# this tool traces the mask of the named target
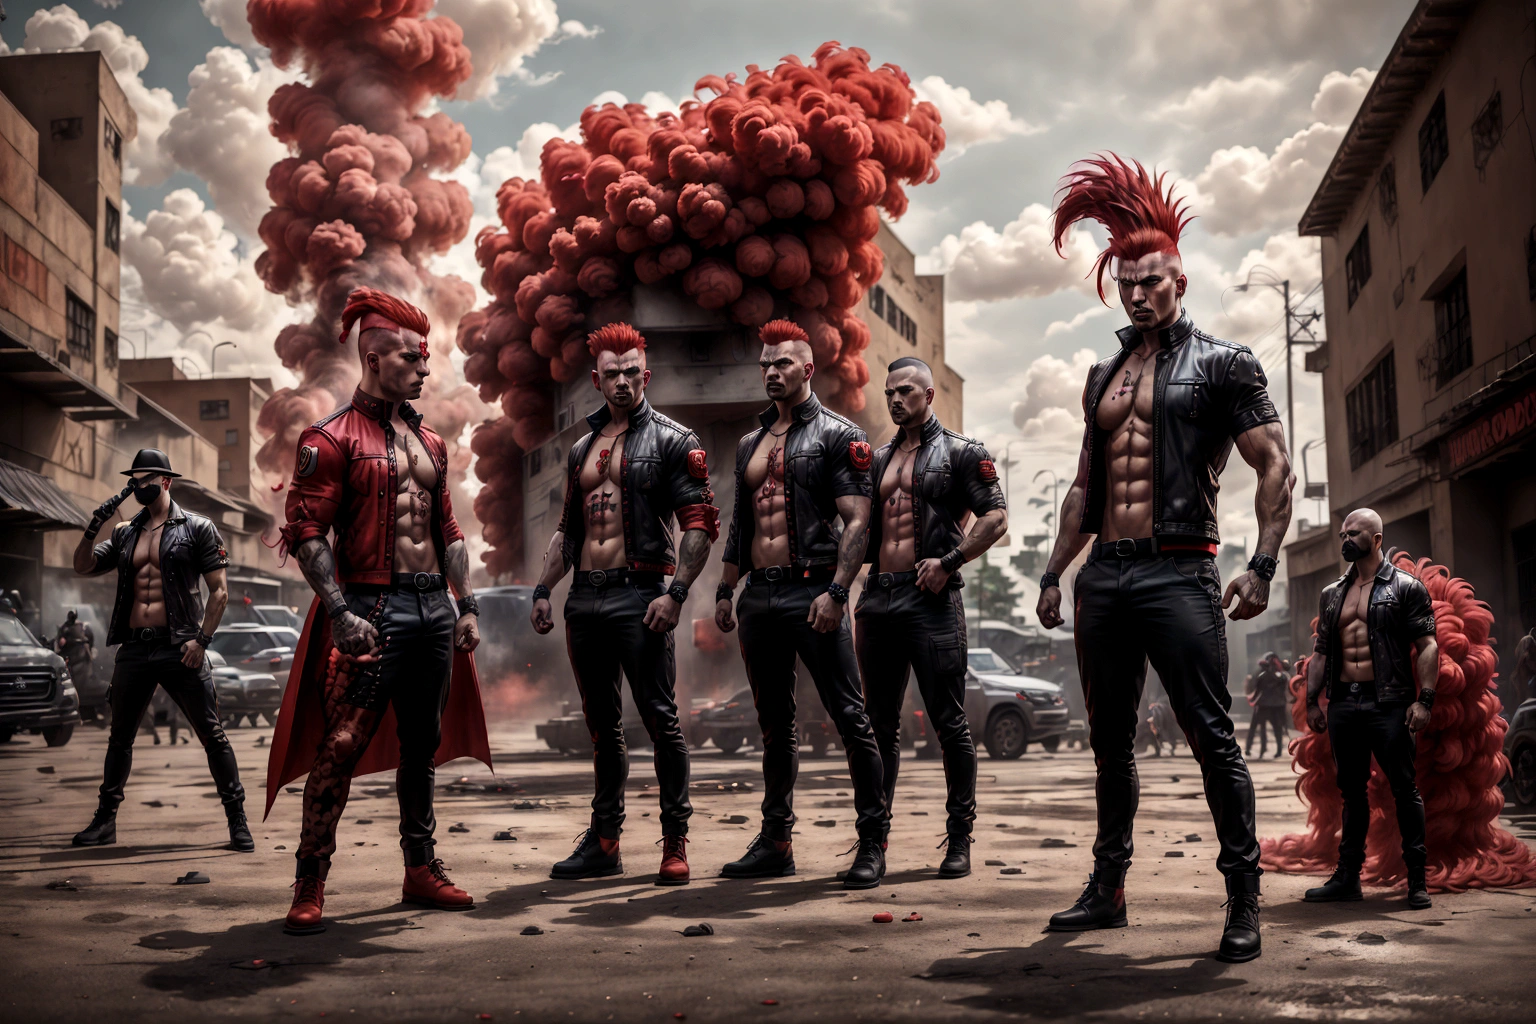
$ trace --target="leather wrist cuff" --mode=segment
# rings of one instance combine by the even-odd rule
[[[211,644],[213,636],[199,630],[196,636],[197,643],[206,650]]]
[[[690,589],[688,585],[677,581],[675,581],[668,587],[667,594],[680,604],[682,604],[686,602]]]
[[[837,604],[846,604],[849,599],[849,592],[847,588],[834,581],[828,584],[827,592]]]
[[[959,569],[964,563],[965,559],[958,547],[945,555],[940,560],[941,567],[948,573],[953,573]]]
[[[459,598],[457,601],[457,609],[460,616],[461,617],[467,614],[479,615],[480,611],[477,600],[474,595],[470,594]]]
[[[1272,581],[1275,575],[1278,563],[1274,557],[1266,554],[1259,553],[1252,556],[1246,567],[1266,582]]]
[[[717,603],[721,601],[730,601],[734,593],[734,588],[725,582],[721,582],[717,586],[715,597]]]
[[[534,587],[532,595],[533,600],[549,600],[551,592],[549,588],[543,584],[539,584]]]
[[[1418,697],[1417,701],[1428,709],[1432,709],[1435,697],[1435,691],[1432,689],[1422,689]]]
[[[1059,588],[1060,584],[1060,578],[1058,573],[1048,571],[1041,576],[1040,581],[1040,587],[1042,591],[1054,587]]]

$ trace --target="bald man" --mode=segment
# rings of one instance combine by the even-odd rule
[[[931,368],[919,358],[905,357],[890,364],[885,390],[888,412],[899,432],[874,455],[872,472],[878,508],[872,515],[867,560],[871,567],[856,609],[856,647],[872,724],[881,750],[886,803],[891,808],[900,760],[900,715],[909,675],[915,671],[919,691],[941,747],[947,787],[946,855],[937,872],[941,879],[969,875],[971,833],[975,815],[976,750],[964,708],[967,643],[960,566],[987,551],[1007,530],[1006,500],[989,453],[979,442],[944,428],[932,409],[934,390]]]
[[[1343,801],[1343,822],[1338,867],[1328,882],[1305,892],[1306,902],[1361,900],[1360,878],[1370,814],[1367,789],[1373,755],[1391,786],[1408,874],[1408,908],[1421,910],[1432,906],[1426,883],[1425,811],[1415,780],[1416,734],[1429,724],[1439,669],[1435,618],[1428,590],[1414,575],[1396,568],[1383,557],[1383,522],[1375,511],[1362,507],[1346,517],[1340,531],[1342,558],[1353,564],[1345,575],[1322,591],[1314,655],[1307,668],[1307,721],[1314,732],[1328,731]]]

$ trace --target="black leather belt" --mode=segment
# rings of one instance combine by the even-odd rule
[[[1122,538],[1116,541],[1094,543],[1090,550],[1090,560],[1113,558],[1124,560],[1140,559],[1175,553],[1214,556],[1200,541],[1161,541],[1157,538]]]
[[[157,640],[172,640],[173,634],[170,628],[166,626],[140,627],[130,629],[129,637],[127,642],[151,642]]]
[[[604,570],[578,570],[573,575],[573,584],[588,586],[599,589],[622,582],[638,585],[653,584],[663,582],[664,574],[655,571],[643,570],[632,570],[628,568],[617,568]]]
[[[880,573],[869,577],[866,585],[873,588],[890,590],[911,583],[915,583],[919,574],[913,570],[904,572],[890,573]]]
[[[391,584],[345,584],[345,589],[350,592],[359,592],[376,593],[383,591],[410,592],[428,593],[446,590],[448,585],[445,575],[438,573],[418,572],[416,573],[395,573]]]
[[[815,566],[807,568],[799,568],[792,566],[771,566],[752,570],[748,573],[747,580],[749,585],[768,583],[789,582],[824,582],[832,579],[835,575],[835,566]]]

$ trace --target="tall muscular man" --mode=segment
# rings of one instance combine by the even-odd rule
[[[881,751],[886,805],[891,811],[900,759],[900,715],[910,670],[915,672],[919,690],[941,746],[947,787],[946,855],[937,874],[942,878],[958,878],[970,873],[971,832],[975,816],[976,751],[964,708],[967,645],[960,566],[990,548],[1007,530],[1006,501],[988,452],[979,442],[945,429],[931,409],[934,391],[930,366],[915,357],[906,357],[891,363],[885,389],[888,411],[899,433],[874,454],[872,474],[877,493],[878,513],[873,515],[867,558],[871,568],[855,613],[858,657],[874,732]],[[977,519],[967,534],[963,527],[972,515]]]
[[[221,723],[210,663],[205,653],[228,602],[227,553],[216,525],[207,517],[183,511],[171,497],[172,480],[180,477],[163,451],[145,448],[135,456],[127,488],[99,507],[73,553],[75,572],[89,577],[117,569],[118,587],[106,643],[119,645],[109,696],[112,718],[98,808],[89,826],[74,837],[74,846],[114,844],[116,815],[132,765],[132,748],[140,721],[159,686],[170,695],[203,745],[228,820],[231,849],[244,852],[255,850],[243,810],[244,794],[235,757]],[[118,524],[104,542],[93,543],[101,527],[130,492],[144,508],[130,520]],[[209,588],[206,607],[199,586],[200,580]]]
[[[1279,546],[1289,521],[1294,476],[1263,371],[1250,350],[1198,331],[1180,305],[1187,285],[1176,243],[1188,218],[1162,181],[1112,155],[1077,166],[1065,178],[1054,226],[1057,251],[1073,222],[1093,217],[1109,228],[1109,246],[1096,263],[1102,299],[1104,271],[1111,265],[1131,326],[1117,332],[1118,351],[1090,370],[1084,393],[1085,434],[1076,477],[1059,512],[1059,532],[1041,586],[1038,614],[1046,629],[1061,625],[1059,575],[1095,534],[1098,538],[1074,584],[1075,637],[1097,771],[1098,830],[1094,871],[1076,905],[1050,919],[1053,930],[1077,930],[1126,925],[1124,882],[1131,860],[1138,785],[1133,754],[1138,706],[1149,658],[1167,690],[1173,712],[1199,763],[1221,847],[1216,866],[1226,878],[1228,915],[1218,957],[1239,963],[1259,956],[1259,847],[1255,836],[1253,787],[1228,714],[1227,657],[1222,610],[1237,599],[1232,619],[1249,619],[1265,610]],[[1234,445],[1257,474],[1258,553],[1222,594],[1216,567],[1218,478]]]
[[[773,404],[760,415],[761,428],[744,435],[737,448],[735,505],[717,597],[716,623],[726,633],[736,628],[731,596],[743,575],[748,583],[735,611],[741,617],[741,645],[763,738],[765,786],[762,829],[742,858],[724,865],[723,876],[737,878],[793,875],[792,796],[799,765],[795,713],[795,655],[806,665],[847,752],[857,814],[857,857],[843,880],[848,890],[878,887],[885,870],[885,842],[889,819],[883,788],[880,756],[866,712],[847,613],[848,588],[863,562],[868,537],[871,452],[865,434],[856,424],[824,408],[810,389],[815,368],[807,333],[790,320],[774,320],[761,328],[761,366],[765,390]]]
[[[1307,723],[1316,732],[1328,732],[1344,806],[1337,870],[1325,885],[1307,890],[1306,902],[1361,900],[1360,877],[1370,816],[1368,789],[1373,755],[1392,791],[1407,872],[1408,908],[1425,910],[1432,905],[1426,882],[1426,818],[1415,775],[1417,733],[1430,723],[1439,669],[1435,616],[1428,590],[1418,578],[1392,565],[1383,555],[1383,525],[1377,512],[1364,507],[1347,516],[1340,530],[1341,552],[1351,569],[1321,593],[1314,653],[1307,666]],[[1329,701],[1325,710],[1320,703],[1325,690]]]
[[[571,856],[553,866],[551,878],[574,879],[621,874],[619,839],[625,817],[624,790],[629,768],[623,728],[620,671],[626,677],[652,743],[659,788],[663,854],[657,885],[683,885],[690,880],[685,843],[692,808],[689,798],[689,757],[675,702],[675,630],[691,583],[702,569],[718,530],[719,515],[709,486],[706,455],[696,434],[652,409],[643,394],[650,378],[643,336],[628,323],[611,323],[590,334],[587,345],[597,361],[591,380],[605,404],[587,418],[591,431],[574,444],[569,455],[567,491],[561,525],[551,538],[530,613],[534,630],[543,635],[553,628],[549,590],[574,566],[576,572],[565,608],[567,645],[594,745],[595,792],[590,825]],[[674,560],[670,522],[674,515],[683,534]]]
[[[322,931],[324,884],[336,845],[336,830],[354,775],[396,768],[405,901],[443,909],[467,909],[474,899],[450,881],[434,847],[434,765],[463,755],[491,764],[471,654],[479,642],[477,607],[470,585],[468,553],[449,501],[446,446],[408,402],[419,397],[428,374],[427,317],[412,304],[368,287],[352,292],[341,318],[343,344],[356,326],[363,376],[350,403],[302,432],[282,536],[316,595],[294,659],[269,760],[267,810],[282,785],[308,771],[293,901],[285,926],[293,935]]]

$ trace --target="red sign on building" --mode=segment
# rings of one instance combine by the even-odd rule
[[[1491,412],[1480,416],[1467,426],[1450,436],[1444,446],[1446,472],[1455,473],[1536,428],[1536,387],[1532,387],[1521,396]]]

